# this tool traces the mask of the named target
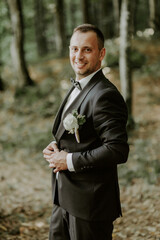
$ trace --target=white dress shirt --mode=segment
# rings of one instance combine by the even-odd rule
[[[82,91],[77,88],[75,88],[72,92],[68,98],[68,99],[64,107],[62,115],[63,117],[63,114],[71,104],[74,100],[79,94]],[[80,84],[82,89],[83,91],[83,89],[91,79],[100,69],[97,70],[97,71],[80,80],[79,81]],[[68,153],[66,158],[67,162],[67,166],[69,171],[75,171],[72,160],[72,153]]]

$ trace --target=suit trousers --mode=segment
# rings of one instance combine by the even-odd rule
[[[66,211],[60,207],[56,205],[54,205],[52,214],[51,218],[49,236],[49,240],[112,240],[113,222],[101,221],[88,221],[81,219],[75,217],[71,215]]]

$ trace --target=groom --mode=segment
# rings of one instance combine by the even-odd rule
[[[127,142],[126,124],[127,120],[127,110],[126,105],[121,95],[116,88],[103,74],[101,68],[101,63],[105,55],[104,40],[102,32],[95,26],[88,24],[83,24],[74,29],[70,42],[70,61],[76,76],[76,81],[72,80],[74,85],[68,93],[61,106],[56,117],[53,128],[53,134],[56,141],[51,142],[43,151],[44,157],[49,163],[50,168],[53,168],[52,180],[53,210],[51,218],[49,240],[108,240],[112,239],[113,221],[122,214],[121,211],[117,170],[117,164],[126,163],[129,150]]]

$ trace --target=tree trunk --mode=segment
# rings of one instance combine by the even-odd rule
[[[150,27],[154,29],[154,31],[160,31],[159,29],[160,29],[159,13],[158,0],[149,0],[149,5],[150,19],[149,18]]]
[[[131,14],[130,12],[131,16],[131,31],[133,34],[134,35],[135,35],[137,30],[138,30],[137,27],[138,23],[137,25],[136,16],[137,10],[138,8],[139,0],[133,0],[135,1],[131,1]]]
[[[43,2],[43,0],[39,1],[40,0],[34,0],[35,16],[35,30],[36,36],[37,48],[39,56],[43,56],[47,54],[48,51],[47,46],[47,41],[45,35],[45,27],[46,29],[45,22],[45,10]]]
[[[21,1],[19,0],[7,0],[10,13],[11,22],[12,26],[12,30],[13,34],[12,36],[11,53],[17,76],[19,82],[19,86],[22,86],[23,84],[28,85],[32,85],[34,84],[29,75],[28,71],[26,67],[26,62],[25,62],[23,45],[24,43],[23,24],[23,19],[21,5]]]
[[[82,11],[83,19],[83,23],[90,23],[89,12],[89,0],[83,0],[81,1],[82,5]]]
[[[102,4],[98,3],[100,6],[101,4],[101,11],[99,11],[98,16],[100,16],[100,22],[99,20],[100,24],[98,25],[100,25],[105,38],[106,39],[112,38],[114,35],[114,25],[113,20],[114,22],[113,13],[112,15],[113,9],[112,0],[102,0],[101,3]]]
[[[0,75],[0,91],[4,91],[4,84],[2,79]]]
[[[2,78],[1,75],[0,75],[0,91],[4,91],[5,87],[4,88],[4,83]],[[1,68],[3,65],[3,64],[0,60],[0,74],[1,74]]]
[[[97,9],[95,1],[90,1],[90,12],[89,10],[90,18],[90,23],[96,25],[98,25],[99,21],[99,18]]]
[[[71,34],[73,30],[77,24],[76,21],[75,12],[76,14],[76,6],[75,2],[74,2],[71,0],[69,2],[70,10],[69,8],[70,12],[69,10],[70,16],[71,25],[70,23],[71,28],[70,26],[71,32]]]
[[[117,36],[118,38],[119,34],[119,25],[120,11],[120,4],[119,0],[113,0],[113,10],[115,25],[115,30],[114,28],[115,32],[115,36]]]
[[[130,25],[131,21],[130,16],[130,3],[129,5],[130,0],[122,0],[121,12],[120,25],[120,57],[119,61],[120,69],[120,74],[121,88],[122,94],[126,102],[128,109],[128,113],[129,117],[128,122],[128,127],[131,128],[133,127],[132,107],[132,80],[131,71],[130,56],[131,48],[130,29]]]
[[[57,30],[56,41],[57,51],[60,56],[64,56],[66,52],[66,40],[65,25],[64,8],[64,1],[62,0],[56,0],[56,22]]]

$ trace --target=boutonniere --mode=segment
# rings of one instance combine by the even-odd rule
[[[78,130],[80,125],[82,125],[86,122],[85,115],[82,115],[78,114],[77,110],[73,110],[72,113],[70,113],[67,115],[63,121],[64,128],[69,132],[67,133],[74,134],[75,134],[76,139],[78,143],[80,143],[80,139],[79,132]]]

